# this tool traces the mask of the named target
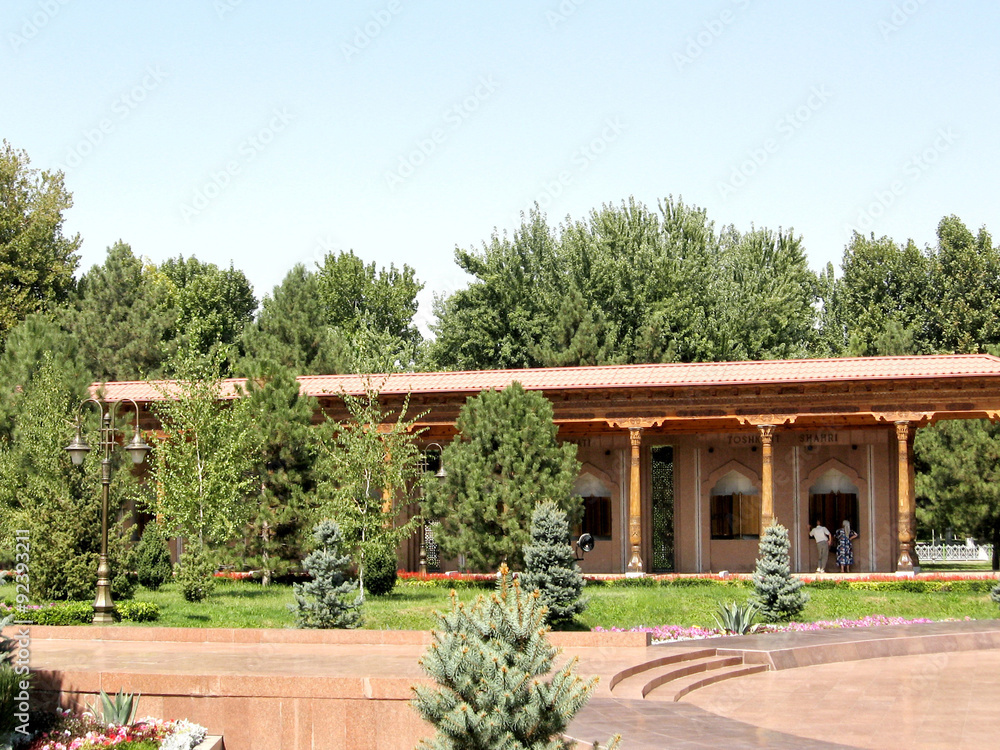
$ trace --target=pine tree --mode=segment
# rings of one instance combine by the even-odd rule
[[[177,581],[181,588],[184,598],[190,602],[201,602],[211,594],[215,586],[215,581],[214,577],[215,567],[210,553],[206,546],[194,540],[181,555],[179,560]]]
[[[166,538],[159,524],[155,522],[147,525],[139,542],[132,552],[132,561],[136,571],[138,583],[148,589],[155,590],[172,578],[172,565]]]
[[[258,424],[260,443],[255,468],[254,491],[246,500],[255,505],[255,512],[244,533],[244,544],[232,548],[238,564],[262,571],[262,585],[268,586],[274,578],[301,568],[301,561],[310,545],[311,529],[315,520],[315,483],[313,479],[315,452],[311,421],[316,407],[314,399],[300,396],[298,382],[291,371],[272,362],[253,363],[245,361],[248,399]]]
[[[597,683],[596,678],[588,681],[575,674],[575,658],[546,680],[558,651],[547,642],[542,605],[538,593],[525,594],[503,564],[496,591],[488,597],[480,596],[470,608],[459,602],[453,591],[451,611],[440,615],[440,629],[433,631],[433,642],[420,660],[421,667],[438,683],[438,687],[414,686],[413,707],[438,730],[433,739],[419,746],[428,750],[482,749],[571,748],[572,744],[561,737],[573,716],[583,707]]]
[[[547,609],[547,617],[550,622],[570,620],[585,609],[587,602],[581,598],[584,582],[570,542],[569,522],[566,514],[555,502],[545,501],[536,506],[532,516],[531,543],[524,548],[525,572],[521,579],[523,587],[528,591],[539,590],[542,603]]]
[[[803,582],[790,574],[789,550],[790,546],[787,529],[774,520],[766,529],[759,542],[759,556],[756,562],[756,569],[752,577],[755,593],[752,599],[759,608],[761,617],[766,621],[775,622],[789,620],[803,610],[808,600],[808,593],[801,590]]]
[[[343,541],[338,525],[334,521],[324,520],[315,527],[314,534],[317,548],[304,559],[304,567],[312,577],[312,581],[294,586],[294,594],[297,604],[289,606],[296,612],[296,626],[302,628],[356,628],[361,624],[360,599],[354,597],[358,587],[356,582],[346,580],[344,572],[350,562],[350,556],[340,554],[340,547]]]
[[[529,520],[536,503],[551,499],[569,513],[571,521],[577,521],[581,513],[580,498],[572,495],[572,486],[579,473],[575,444],[557,442],[551,402],[541,393],[526,390],[515,382],[501,392],[486,391],[468,400],[457,420],[458,437],[444,448],[442,460],[448,471],[443,482],[425,487],[424,516],[431,520],[441,520],[440,531],[435,536],[445,559],[465,555],[466,565],[475,570],[495,570],[503,561],[516,568],[521,566],[523,549],[530,539]]]

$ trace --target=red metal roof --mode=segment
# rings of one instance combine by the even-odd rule
[[[396,373],[385,375],[328,375],[300,376],[298,380],[304,395],[317,396],[364,392],[366,378],[381,394],[475,393],[487,389],[503,389],[516,380],[529,390],[660,388],[728,385],[733,386],[858,381],[982,377],[1000,377],[1000,358],[983,354],[953,355],[698,363],[680,363],[451,372]],[[111,402],[128,398],[145,402],[163,399],[163,389],[170,390],[170,381],[148,382],[134,381],[103,384],[103,397]],[[233,398],[244,381],[240,378],[223,381],[223,398]]]

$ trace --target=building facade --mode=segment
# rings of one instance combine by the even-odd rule
[[[585,514],[580,530],[594,535],[597,547],[583,557],[582,567],[587,573],[736,572],[753,569],[760,532],[775,518],[789,529],[793,572],[816,570],[816,550],[807,533],[817,519],[832,530],[846,519],[860,535],[855,544],[855,571],[911,573],[919,563],[914,552],[915,512],[913,441],[917,430],[942,419],[1000,418],[1000,359],[987,354],[721,363],[667,364],[471,372],[407,373],[371,376],[300,376],[301,392],[317,398],[321,411],[335,418],[345,418],[341,393],[363,394],[367,384],[376,387],[389,410],[399,410],[408,397],[410,414],[425,413],[418,423],[425,448],[455,438],[455,420],[466,399],[486,389],[501,389],[516,381],[528,390],[540,391],[551,401],[560,440],[576,443],[581,469],[574,491],[583,498]],[[160,392],[147,383],[109,383],[97,387],[107,401],[132,398],[146,407]],[[425,551],[417,538],[400,553],[404,566],[416,570]]]

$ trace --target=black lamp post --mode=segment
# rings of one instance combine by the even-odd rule
[[[111,593],[110,576],[111,572],[108,562],[108,515],[112,467],[111,460],[112,450],[115,445],[115,430],[113,422],[117,408],[121,401],[108,404],[96,398],[87,398],[79,405],[76,423],[76,436],[65,449],[70,455],[73,464],[81,465],[90,449],[83,435],[81,416],[84,404],[96,405],[101,413],[99,446],[104,451],[101,464],[102,474],[101,482],[102,488],[101,550],[97,574],[98,578],[93,620],[95,624],[114,623],[114,605]],[[132,440],[124,446],[130,455],[134,464],[141,464],[151,447],[143,441],[139,428],[139,407],[133,399],[122,399],[132,403],[135,410],[135,430]]]
[[[426,541],[427,529],[426,519],[423,519],[421,525],[421,534],[419,552],[419,572],[423,574],[427,573]],[[442,481],[446,478],[447,474],[444,467],[443,456],[443,447],[437,443],[430,443],[425,450],[429,449],[436,446],[439,452],[439,468],[435,475],[438,480]],[[424,463],[426,467],[427,458],[425,453],[423,459]]]

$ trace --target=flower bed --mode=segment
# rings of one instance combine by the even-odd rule
[[[185,720],[167,721],[150,717],[140,719],[128,725],[104,725],[88,713],[75,714],[67,710],[59,710],[55,729],[38,736],[28,744],[18,746],[24,750],[96,750],[100,748],[119,748],[131,750],[189,750],[202,742],[207,734],[206,728]]]
[[[898,617],[888,617],[881,615],[871,615],[856,620],[842,619],[801,623],[793,622],[782,624],[760,624],[754,627],[753,633],[801,632],[843,628],[858,628],[933,622],[925,618],[910,619]],[[724,637],[734,635],[717,628],[687,627],[670,625],[666,626],[640,626],[629,628],[610,628],[594,627],[593,632],[644,632],[651,633],[653,642],[658,643]]]

